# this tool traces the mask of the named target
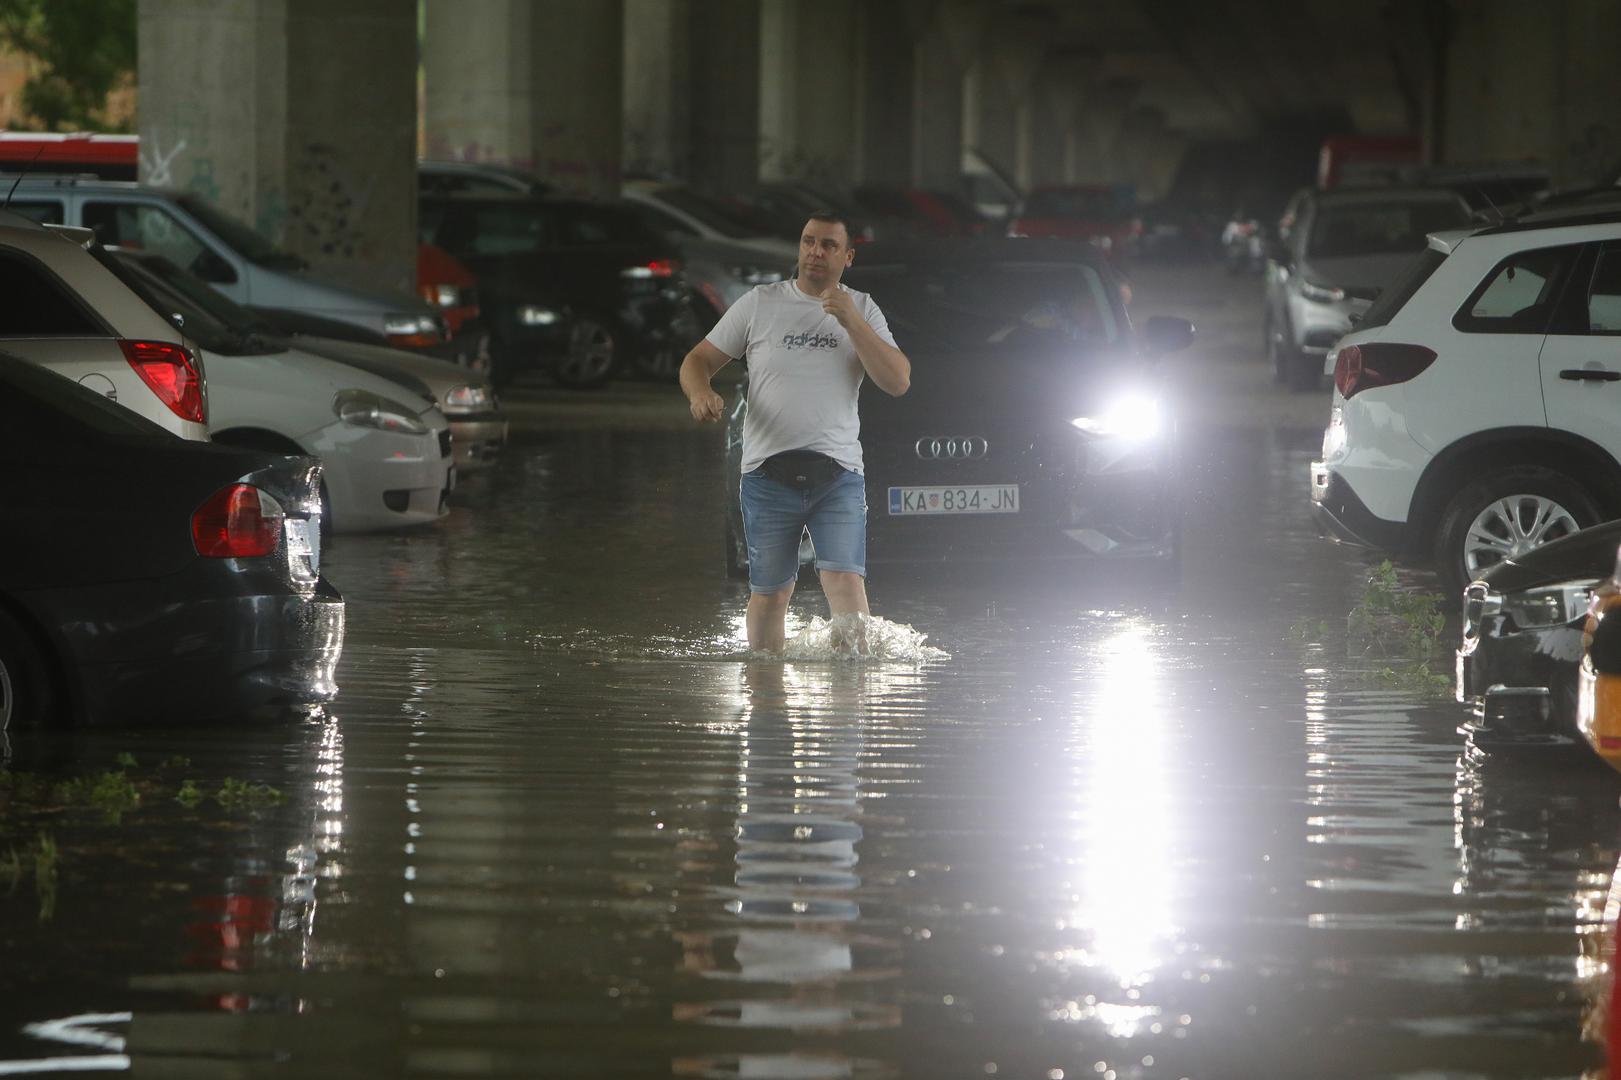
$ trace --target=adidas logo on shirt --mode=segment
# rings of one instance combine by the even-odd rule
[[[788,350],[794,350],[802,348],[815,349],[836,349],[842,347],[842,341],[837,335],[826,333],[816,333],[802,332],[798,334],[784,334],[780,343],[781,347]]]

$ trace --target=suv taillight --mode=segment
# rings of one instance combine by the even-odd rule
[[[174,343],[151,341],[136,341],[121,339],[119,344],[129,364],[169,409],[183,419],[201,424],[206,422],[201,374],[195,361],[187,349]]]
[[[1373,342],[1368,344],[1344,346],[1337,351],[1334,369],[1335,386],[1346,400],[1362,390],[1399,384],[1412,379],[1425,370],[1438,357],[1434,351],[1419,345]]]
[[[284,510],[272,496],[248,484],[236,483],[219,490],[194,512],[192,519],[192,534],[196,551],[204,557],[249,558],[269,555],[275,550],[281,534]]]

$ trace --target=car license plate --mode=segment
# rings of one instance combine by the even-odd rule
[[[319,532],[311,528],[310,520],[289,517],[284,519],[284,533],[287,546],[290,568],[296,576],[303,577],[319,574]],[[300,561],[307,561],[307,570],[301,565]]]
[[[1019,489],[1018,484],[957,487],[892,487],[888,489],[890,515],[986,514],[1019,513]]]

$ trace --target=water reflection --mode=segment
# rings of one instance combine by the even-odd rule
[[[672,1067],[677,1075],[789,1078],[883,1075],[881,1066],[805,1045],[802,1041],[899,1026],[899,935],[892,923],[863,908],[859,850],[864,840],[861,770],[869,724],[868,710],[885,690],[885,671],[848,664],[798,665],[758,661],[742,667],[743,702],[737,725],[736,810],[731,883],[710,893],[727,919],[710,918],[702,928],[681,934],[682,969],[701,980],[673,1009],[676,1021],[704,1026],[785,1033],[792,1049],[676,1058]]]

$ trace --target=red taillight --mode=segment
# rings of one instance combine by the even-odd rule
[[[221,489],[208,499],[192,516],[192,534],[197,552],[204,557],[249,558],[267,555],[275,550],[280,536],[284,511],[272,496],[250,485],[237,483]]]
[[[188,350],[173,342],[121,340],[119,344],[129,364],[169,409],[183,419],[201,424],[206,422],[203,400],[202,378],[197,365]]]
[[[1368,344],[1343,346],[1337,353],[1334,371],[1335,386],[1344,398],[1348,399],[1364,389],[1396,385],[1412,379],[1425,370],[1438,357],[1434,351],[1419,345],[1373,342]]]
[[[678,263],[672,259],[655,259],[646,264],[653,277],[672,277],[678,269]]]

